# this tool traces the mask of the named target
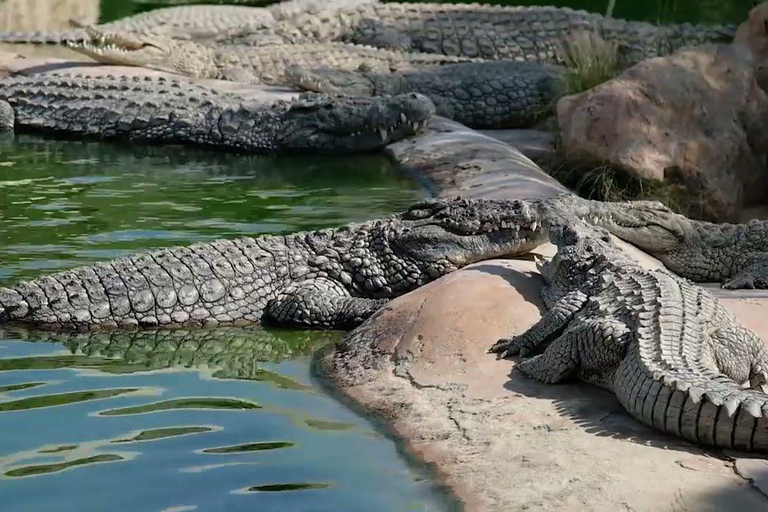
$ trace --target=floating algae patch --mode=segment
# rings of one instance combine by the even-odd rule
[[[312,389],[311,386],[308,386],[288,377],[281,375],[277,373],[262,369],[258,369],[253,380],[272,384],[280,388],[285,389],[308,391]]]
[[[94,369],[110,373],[130,373],[145,370],[142,366],[134,364],[130,364],[123,361],[104,358],[73,355],[64,355],[60,356],[42,356],[19,358],[0,359],[0,371],[25,370],[52,370],[66,368]]]
[[[110,441],[113,443],[123,443],[147,441],[157,440],[161,439],[193,434],[207,432],[214,430],[212,427],[189,426],[187,427],[172,427],[147,430],[143,431],[131,438]]]
[[[313,429],[329,431],[343,431],[353,429],[354,425],[349,423],[343,422],[338,422],[326,420],[312,418],[304,420],[305,424]]]
[[[73,392],[66,393],[35,396],[12,401],[0,402],[0,412],[4,412],[25,410],[66,405],[88,401],[106,399],[133,392],[138,391],[138,388],[119,388],[115,389],[109,389]]]
[[[0,393],[10,392],[23,390],[41,386],[47,384],[44,382],[33,382],[29,383],[23,383],[10,385],[0,386]]]
[[[52,448],[38,450],[38,453],[43,454],[53,454],[76,449],[79,445],[63,445]]]
[[[28,466],[18,468],[4,472],[7,477],[18,477],[33,476],[58,472],[80,466],[100,463],[113,462],[125,460],[123,457],[113,454],[102,454],[60,463]]]
[[[136,406],[108,410],[100,412],[99,415],[104,416],[113,416],[141,414],[178,409],[219,409],[242,410],[259,409],[262,407],[252,402],[242,400],[226,398],[211,398],[201,397],[199,398],[187,398],[175,399]]]
[[[295,446],[295,443],[289,442],[256,442],[216,448],[204,449],[202,453],[215,454],[226,454],[252,452],[288,448]]]
[[[247,489],[248,492],[280,492],[315,489],[325,489],[331,486],[327,483],[287,483],[285,484],[270,484],[258,486],[254,486]]]

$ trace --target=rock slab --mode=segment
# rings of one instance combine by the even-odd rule
[[[625,412],[613,395],[585,384],[542,385],[515,372],[515,363],[486,353],[487,348],[500,337],[521,332],[537,321],[543,306],[539,298],[542,282],[531,260],[492,260],[471,265],[395,300],[350,335],[342,350],[326,355],[322,361],[326,375],[332,375],[342,392],[384,416],[420,459],[434,464],[470,510],[495,511],[679,511],[768,511],[768,499],[756,488],[765,478],[763,461],[730,458],[715,450],[705,450],[643,426]],[[728,306],[740,319],[739,302]],[[761,335],[768,338],[768,326],[763,324]]]
[[[610,164],[640,178],[684,184],[692,203],[689,215],[719,222],[735,221],[743,207],[768,201],[768,171],[766,167],[768,136],[763,124],[768,117],[768,96],[758,85],[751,52],[741,45],[707,45],[640,62],[615,78],[581,94],[564,97],[558,102],[557,111],[564,156],[567,160],[592,165]]]

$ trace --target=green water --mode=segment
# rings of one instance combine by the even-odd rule
[[[231,328],[209,331],[200,330],[101,335],[43,333],[7,329],[0,332],[0,505],[2,512],[129,511],[355,511],[446,510],[455,507],[422,469],[407,465],[393,441],[328,395],[310,373],[309,356],[319,345],[338,339],[339,333]],[[123,146],[85,142],[48,140],[24,136],[0,138],[0,285],[145,249],[243,235],[290,232],[364,220],[397,211],[424,195],[422,191],[377,155],[349,158],[265,158],[218,154],[174,147]]]
[[[748,12],[756,2],[752,0],[616,0],[613,13],[613,17],[635,20],[641,20],[657,23],[673,22],[710,23],[732,22],[739,23],[745,19]],[[101,0],[102,21],[108,21],[146,10],[170,5],[193,4],[232,4],[262,6],[273,2],[266,0],[135,0],[133,2],[124,0]],[[610,0],[454,0],[447,3],[483,3],[507,5],[553,5],[587,10],[604,14]],[[436,0],[417,0],[423,2],[433,2]]]

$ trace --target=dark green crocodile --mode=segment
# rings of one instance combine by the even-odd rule
[[[588,222],[604,228],[616,236],[638,247],[661,261],[668,268],[679,276],[698,282],[722,282],[724,288],[732,289],[747,288],[768,288],[768,220],[756,220],[741,224],[718,224],[690,219],[673,211],[658,201],[636,201],[615,203],[583,200],[574,196],[562,196],[559,200],[563,209]]]
[[[434,106],[426,97],[414,94],[383,98],[360,98],[315,94],[303,95],[298,99],[267,104],[246,99],[236,94],[223,93],[187,80],[128,76],[36,75],[31,77],[19,76],[0,79],[0,122],[9,129],[11,109],[15,119],[13,126],[17,131],[38,131],[97,138],[196,145],[236,151],[262,153],[293,152],[348,153],[374,150],[421,131],[434,112]]]
[[[735,26],[654,25],[649,23],[608,18],[592,13],[567,8],[532,6],[504,6],[475,4],[389,3],[369,3],[314,13],[301,14],[289,19],[260,27],[256,23],[249,27],[223,33],[216,41],[228,43],[262,44],[278,37],[290,43],[340,41],[400,50],[492,59],[520,60],[559,63],[559,50],[564,38],[578,32],[597,32],[604,40],[618,44],[618,51],[627,65],[650,57],[669,53],[681,47],[712,42],[731,42],[735,33]]]
[[[347,328],[357,325],[391,299],[476,260],[527,252],[541,242],[536,213],[528,204],[518,201],[455,200],[426,200],[395,216],[345,227],[280,236],[247,237],[152,252],[48,276],[0,289],[0,322],[18,323],[57,330],[77,330],[254,324],[264,318],[277,324],[319,328]]]
[[[583,223],[566,211],[560,212],[552,227],[552,239],[559,249],[552,261],[540,266],[540,273],[548,283],[543,295],[549,309],[535,325],[522,334],[498,341],[491,350],[505,356],[519,354],[526,358],[515,366],[524,374],[546,383],[557,383],[577,378],[612,391],[627,411],[645,425],[699,444],[767,453],[768,449],[768,395],[764,392],[768,377],[768,348],[755,333],[743,327],[709,292],[665,270],[645,270],[611,243],[606,232]]]
[[[562,94],[565,69],[555,65],[532,62],[489,61],[472,63],[452,64],[420,70],[389,73],[338,70],[329,68],[311,69],[304,67],[290,67],[287,72],[287,85],[303,90],[327,93],[338,93],[371,96],[386,96],[414,92],[425,95],[433,101],[438,115],[452,119],[473,128],[514,128],[529,127],[539,118],[551,110],[556,99]]]

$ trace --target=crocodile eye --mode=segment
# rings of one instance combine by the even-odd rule
[[[428,217],[433,213],[429,210],[423,209],[413,209],[404,213],[403,218],[407,220],[412,220],[423,219]]]

